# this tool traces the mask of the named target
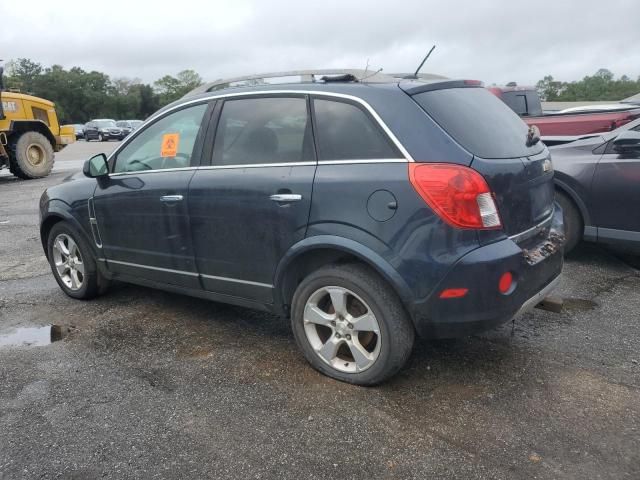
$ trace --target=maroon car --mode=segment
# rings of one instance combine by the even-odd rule
[[[640,117],[640,106],[630,104],[627,110],[596,111],[544,114],[538,94],[534,87],[518,86],[514,82],[502,87],[491,87],[487,89],[502,100],[524,120],[529,125],[536,125],[539,129],[544,141],[549,145],[564,143],[575,140],[582,136],[608,132],[620,127]]]

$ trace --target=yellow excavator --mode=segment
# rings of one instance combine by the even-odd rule
[[[3,80],[3,69],[0,65],[0,169],[7,167],[15,176],[24,179],[40,178],[49,175],[53,167],[54,161],[54,153],[75,141],[75,132],[73,126],[60,126],[53,102],[33,96],[11,91],[5,91]]]

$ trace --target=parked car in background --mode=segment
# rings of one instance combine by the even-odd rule
[[[116,121],[116,126],[120,128],[122,131],[125,137],[130,134],[133,130],[133,129],[127,121]]]
[[[566,251],[570,251],[582,240],[600,243],[632,252],[640,253],[640,214],[638,210],[640,203],[640,118],[612,132],[583,139],[550,148],[555,166],[556,200],[563,208],[565,219]]]
[[[574,141],[585,135],[609,132],[630,122],[640,117],[640,109],[639,105],[629,104],[622,107],[618,104],[607,110],[591,107],[579,107],[575,110],[543,114],[541,102],[535,87],[518,86],[514,81],[503,87],[497,86],[488,87],[488,90],[502,100],[528,124],[537,126],[545,143],[550,146]]]
[[[86,141],[97,140],[102,142],[114,139],[117,140],[122,140],[126,135],[121,128],[117,126],[115,120],[111,119],[97,119],[89,121],[85,126],[84,133]]]
[[[40,202],[41,239],[57,283],[68,296],[83,299],[94,297],[113,279],[135,283],[290,316],[296,341],[312,367],[339,380],[365,385],[380,383],[398,371],[411,353],[415,333],[429,338],[462,336],[496,326],[538,303],[557,283],[562,267],[562,212],[554,205],[553,174],[548,148],[530,136],[527,126],[506,106],[474,81],[409,81],[358,71],[368,82],[362,85],[353,74],[311,82],[217,89],[218,82],[200,87],[204,93],[188,95],[158,112],[107,157],[102,153],[86,161],[82,175],[45,191]]]
[[[82,124],[75,124],[73,125],[75,132],[76,140],[79,139],[84,138],[84,125]]]
[[[144,121],[138,120],[121,120],[116,122],[117,126],[123,129],[123,130],[127,135],[137,129],[143,122]]]

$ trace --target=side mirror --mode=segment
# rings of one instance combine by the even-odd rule
[[[623,154],[640,154],[640,132],[634,131],[632,130],[628,130],[623,132],[619,135],[613,140],[613,150],[618,153]]]
[[[95,178],[107,176],[109,172],[108,164],[106,156],[104,153],[101,153],[92,157],[84,163],[83,167],[83,171],[84,175],[90,178]]]

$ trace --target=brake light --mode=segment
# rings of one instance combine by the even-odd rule
[[[423,199],[444,221],[457,228],[474,229],[497,229],[502,227],[501,222],[493,196],[485,180],[477,171],[462,165],[434,163],[409,163],[409,173],[410,181],[416,191]]]

